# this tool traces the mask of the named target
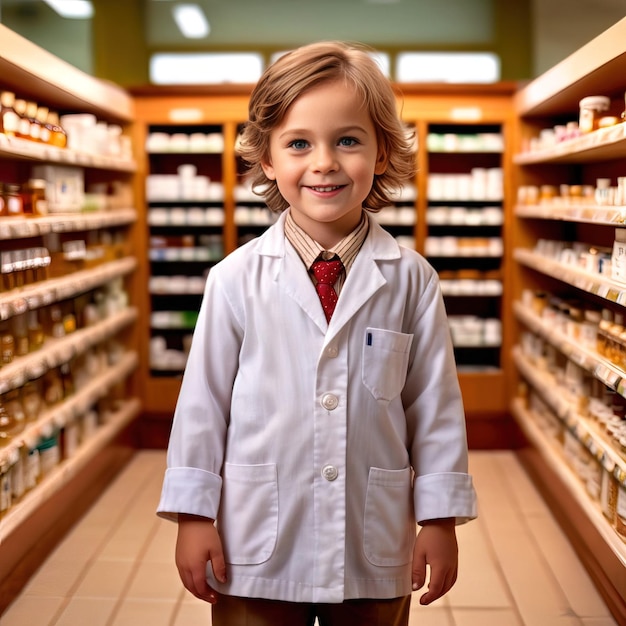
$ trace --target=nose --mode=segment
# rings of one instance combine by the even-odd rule
[[[338,165],[335,152],[330,146],[317,146],[313,153],[312,164],[313,171],[324,173],[338,170]]]

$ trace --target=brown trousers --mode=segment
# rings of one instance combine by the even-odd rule
[[[212,626],[314,626],[316,616],[320,626],[408,626],[411,595],[388,600],[378,600],[368,599],[348,600],[338,604],[314,603],[300,603],[220,595],[218,601],[212,608]]]

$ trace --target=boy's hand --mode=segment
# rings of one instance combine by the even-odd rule
[[[212,520],[204,517],[180,514],[178,521],[178,531],[175,560],[182,581],[186,589],[200,599],[213,604],[218,600],[217,594],[208,584],[206,578],[206,563],[211,560],[213,572],[217,580],[221,582],[226,582],[226,570],[221,540]]]
[[[415,542],[412,571],[412,582],[414,591],[422,588],[426,580],[426,566],[430,564],[430,578],[427,592],[420,597],[420,604],[427,605],[441,597],[450,590],[456,581],[458,568],[458,547],[456,537],[454,519],[442,519],[424,522]]]

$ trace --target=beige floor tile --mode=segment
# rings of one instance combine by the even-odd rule
[[[72,563],[68,561],[51,559],[46,562],[45,566],[40,568],[29,581],[23,592],[25,595],[41,597],[65,597],[71,594],[78,584],[83,569],[80,563]]]
[[[487,536],[481,518],[456,528],[459,547],[459,571],[457,581],[447,596],[451,606],[456,607],[464,607],[503,608],[510,607],[512,603],[508,588],[493,558],[493,549]]]
[[[490,609],[486,608],[478,609],[464,609],[452,607],[452,614],[454,619],[454,623],[463,626],[525,626],[519,616],[514,610],[497,608]],[[535,626],[552,626],[552,623],[546,622],[542,624],[537,623]]]
[[[616,626],[615,620],[611,617],[596,617],[588,618],[584,617],[580,620],[583,626]]]
[[[171,626],[211,626],[212,622],[211,615],[211,605],[192,597],[193,601],[187,601],[180,604],[173,622]]]
[[[449,608],[442,603],[438,605],[420,606],[418,597],[413,593],[409,622],[409,626],[455,626],[453,620],[452,614]]]
[[[58,620],[53,622],[54,626],[108,626],[109,620],[113,613],[117,602],[117,598],[78,598],[74,597],[69,603],[60,616]]]
[[[35,625],[48,626],[48,620],[59,613],[66,599],[60,597],[41,597],[34,600],[32,596],[20,596],[0,617],[0,622],[1,626],[20,626]]]
[[[546,567],[552,571],[554,576],[573,610],[578,616],[608,617],[610,614],[606,605],[597,591],[591,579],[581,564],[571,545],[554,520],[550,518],[532,520],[533,528],[543,551]]]
[[[134,565],[131,561],[107,561],[99,560],[93,564],[85,574],[75,593],[76,596],[81,597],[117,598],[123,595],[130,581]]]
[[[173,562],[170,564],[156,564],[148,562],[143,562],[139,566],[127,588],[126,593],[128,598],[143,599],[161,599],[174,601],[180,597],[180,593],[183,587],[179,577],[178,572]]]
[[[177,524],[164,520],[157,520],[155,531],[147,546],[143,557],[143,561],[155,563],[172,563],[174,560],[177,531]]]
[[[138,626],[142,625],[151,626],[170,626],[176,610],[176,603],[171,601],[139,599],[133,598],[127,598],[121,605],[116,613],[113,621],[107,626]],[[201,622],[188,622],[187,626],[197,624],[200,626]]]

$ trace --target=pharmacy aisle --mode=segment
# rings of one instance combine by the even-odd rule
[[[0,626],[85,626],[136,626],[143,623],[153,626],[210,625],[210,608],[186,592],[179,581],[173,559],[176,525],[157,518],[155,513],[165,462],[164,451],[141,451],[41,567],[20,596],[0,618]],[[460,570],[458,582],[448,595],[427,608],[413,602],[410,626],[612,626],[616,624],[568,542],[512,452],[470,452],[470,469],[474,476],[479,500],[479,519],[459,528]]]

